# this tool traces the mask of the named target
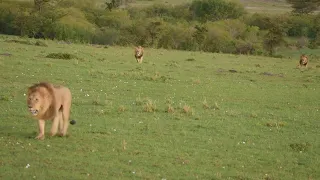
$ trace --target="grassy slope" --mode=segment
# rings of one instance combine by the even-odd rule
[[[228,55],[218,54],[147,49],[144,63],[139,65],[134,61],[132,48],[115,47],[103,48],[73,44],[64,44],[47,41],[48,47],[43,47],[4,42],[3,36],[0,44],[2,53],[11,53],[12,56],[0,56],[0,117],[2,124],[0,128],[0,179],[7,179],[67,179],[236,179],[319,179],[320,154],[319,135],[319,123],[320,113],[319,108],[320,69],[315,66],[320,64],[319,60],[313,60],[309,69],[295,69],[297,60],[277,59],[262,57]],[[77,120],[77,124],[69,128],[70,136],[66,138],[48,137],[43,141],[34,140],[37,130],[36,121],[32,120],[27,111],[24,94],[28,86],[40,80],[47,80],[70,87],[73,94],[72,118]],[[67,60],[47,59],[46,55],[53,52],[66,52],[76,55],[79,59]],[[151,99],[156,105],[156,112],[149,113],[144,111],[145,99]],[[169,102],[175,109],[174,114],[164,112]],[[192,113],[187,114],[182,111],[184,104],[192,107]],[[204,99],[208,103],[209,109],[203,107]],[[119,107],[125,107],[125,112],[119,112]],[[264,72],[272,73],[273,76],[263,75]],[[235,68],[236,73],[228,72]],[[29,169],[24,167],[30,163]]]

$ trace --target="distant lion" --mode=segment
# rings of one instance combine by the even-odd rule
[[[303,53],[300,57],[299,66],[301,67],[302,66],[307,67],[308,63],[308,57],[304,54]]]
[[[41,82],[32,86],[28,88],[27,97],[27,102],[28,108],[33,117],[38,120],[39,132],[38,136],[36,136],[36,139],[43,140],[45,137],[45,120],[53,120],[51,129],[50,134],[52,136],[56,135],[59,126],[59,135],[64,137],[67,133],[69,122],[69,118],[72,98],[70,90],[66,87],[60,86],[55,86],[51,83]]]
[[[135,47],[135,57],[138,63],[142,63],[143,59],[144,51],[143,47],[139,46],[137,47]]]

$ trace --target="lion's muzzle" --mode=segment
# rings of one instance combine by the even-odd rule
[[[38,114],[38,110],[36,109],[29,108],[29,112],[30,111],[32,115],[36,116]]]

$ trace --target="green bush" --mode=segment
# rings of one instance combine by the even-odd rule
[[[131,24],[132,23],[130,18],[128,12],[124,10],[118,10],[116,11],[106,11],[101,15],[97,18],[96,23],[97,26],[102,27],[107,27],[114,28],[118,29]]]
[[[120,31],[114,28],[110,28],[106,27],[105,28],[101,28],[101,30],[97,31],[94,35],[92,42],[92,43],[96,44],[113,45],[118,44],[118,42],[120,39]]]
[[[313,24],[312,19],[313,21],[312,16],[308,15],[299,14],[295,15],[292,15],[289,20],[288,23],[288,36],[297,37],[304,36],[308,36],[310,31],[312,28]]]
[[[249,16],[248,15],[245,21],[246,23],[247,24],[251,26],[256,26],[260,28],[258,29],[265,30],[266,30],[270,28],[270,23],[269,23],[272,17],[270,15],[255,13],[253,15]]]
[[[68,53],[51,53],[46,56],[47,58],[58,59],[66,59],[66,60],[78,58],[76,56]]]
[[[73,8],[69,8],[64,10],[69,12],[68,15],[64,16],[58,20],[55,24],[53,28],[53,30],[55,34],[55,38],[59,40],[70,40],[80,42],[91,42],[97,29],[96,25],[89,22],[85,17],[84,13],[82,12],[78,9]]]
[[[144,7],[133,7],[128,9],[128,12],[131,19],[135,19],[156,18],[160,18],[168,22],[174,22],[187,21],[191,20],[191,11],[189,10],[190,4],[173,5],[155,4],[150,6]]]
[[[19,35],[19,28],[14,25],[14,23],[16,19],[16,13],[18,12],[18,8],[10,6],[10,4],[2,3],[0,7],[0,33],[5,34],[15,35]]]
[[[173,25],[168,23],[169,24],[166,24],[163,30],[162,36],[159,39],[158,44],[158,48],[172,49],[187,50],[194,50],[196,49],[194,41],[192,37],[193,33],[195,32],[194,28],[190,28],[187,24],[178,23]]]
[[[241,4],[234,2],[230,1],[218,0],[197,0],[193,1],[190,7],[190,9],[192,16],[194,20],[198,20],[203,22],[210,21],[215,21],[225,19],[235,19],[240,17],[245,14],[245,10],[243,6]]]

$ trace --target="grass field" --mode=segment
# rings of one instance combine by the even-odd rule
[[[180,179],[285,180],[313,180],[320,179],[320,146],[319,142],[320,114],[320,60],[316,58],[310,60],[310,68],[296,69],[298,57],[279,59],[253,56],[146,49],[145,58],[143,64],[137,64],[133,56],[133,48],[90,46],[51,41],[44,41],[48,46],[35,46],[37,40],[0,36],[0,111],[1,124],[0,129],[0,179]],[[34,140],[37,133],[37,123],[28,113],[25,94],[28,86],[43,80],[64,85],[69,87],[73,94],[73,100],[71,118],[77,121],[77,125],[70,125],[68,137],[48,137],[42,141]],[[69,53],[77,57],[69,60],[45,58],[49,53]],[[48,134],[51,123],[46,125]]]

